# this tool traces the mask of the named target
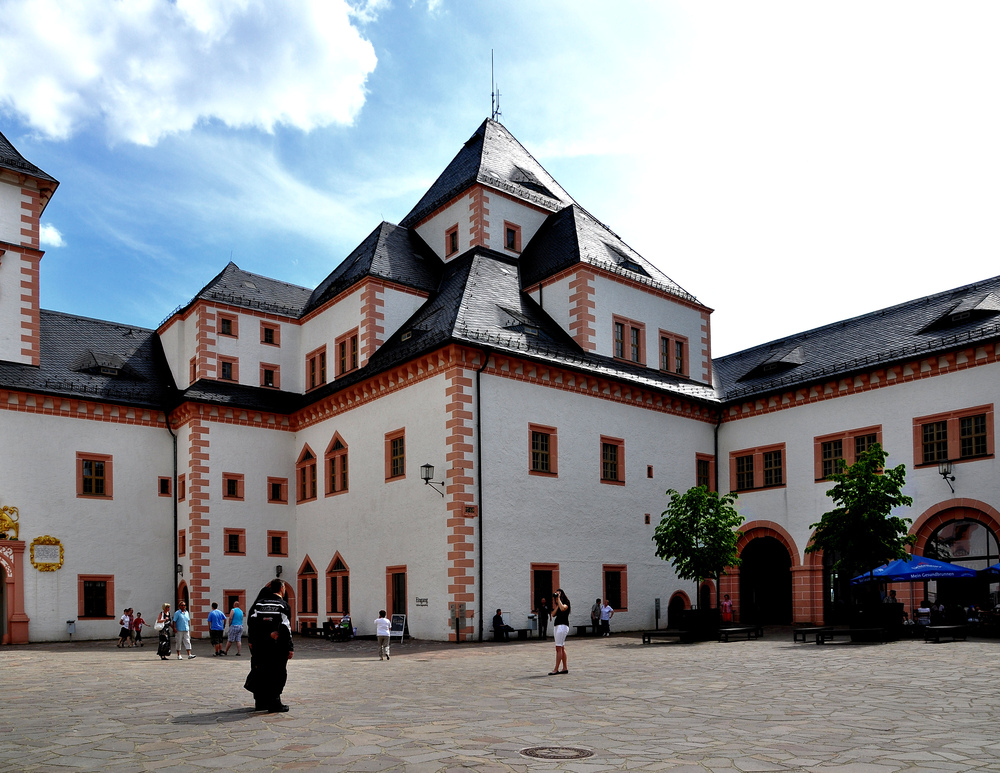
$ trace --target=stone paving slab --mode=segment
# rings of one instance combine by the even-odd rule
[[[112,642],[81,642],[0,648],[0,770],[207,773],[218,770],[391,771],[430,773],[440,771],[668,771],[672,773],[932,773],[1000,770],[1000,642],[975,640],[937,645],[911,641],[880,645],[793,645],[790,631],[769,631],[763,640],[717,644],[641,643],[638,636],[569,638],[569,675],[547,676],[555,657],[551,641],[495,644],[394,643],[391,662],[379,661],[375,642],[298,641],[284,697],[293,710],[273,715],[249,711],[253,698],[242,688],[250,658],[212,658],[208,642],[195,642],[196,659],[160,661],[151,647],[118,650]],[[524,757],[524,748],[545,746],[587,749],[592,758],[557,761]]]

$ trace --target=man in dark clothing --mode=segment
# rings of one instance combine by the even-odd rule
[[[547,631],[551,611],[548,605],[546,597],[539,598],[537,609],[535,611],[537,616],[538,630],[539,639],[546,639]]]
[[[286,591],[284,582],[276,578],[266,586],[247,614],[248,643],[251,650],[251,670],[245,686],[254,693],[255,709],[273,712],[285,712],[290,708],[281,702],[281,695],[287,679],[287,661],[293,657],[293,643],[291,633],[291,610],[285,599]]]

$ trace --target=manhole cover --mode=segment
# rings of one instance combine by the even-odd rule
[[[562,747],[544,746],[542,747],[532,747],[522,750],[521,754],[529,757],[547,760],[567,760],[584,759],[593,756],[594,752],[586,749],[571,747]]]

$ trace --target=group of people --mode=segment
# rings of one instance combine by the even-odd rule
[[[591,619],[594,635],[597,635],[599,630],[603,637],[610,637],[610,621],[614,614],[614,609],[609,605],[607,598],[603,602],[599,597],[595,602],[591,609]]]
[[[142,639],[142,627],[147,624],[140,613],[134,613],[132,608],[125,608],[119,621],[120,625],[119,637],[117,647],[121,648],[139,646],[144,646]]]
[[[182,659],[181,650],[185,650],[189,660],[198,657],[192,653],[190,633],[191,629],[191,618],[185,601],[181,600],[178,604],[178,609],[171,615],[171,604],[164,603],[153,628],[158,632],[158,646],[157,653],[161,660],[167,660],[171,652],[171,637],[176,633],[176,654],[178,660]],[[241,646],[244,618],[244,614],[238,602],[234,602],[228,617],[219,609],[217,603],[212,603],[208,619],[211,641],[214,648],[214,656],[227,655],[232,644],[236,643],[236,656],[241,655]],[[229,624],[229,635],[225,650],[222,649],[225,627]]]

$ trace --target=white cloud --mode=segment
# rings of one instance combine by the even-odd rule
[[[66,245],[62,235],[56,227],[50,224],[45,224],[40,227],[40,242],[43,247],[62,247]]]
[[[350,124],[365,102],[365,81],[377,64],[374,49],[351,23],[360,12],[343,0],[131,0],[0,0],[0,104],[18,113],[32,128],[51,138],[66,139],[85,125],[102,122],[111,140],[154,146],[164,135],[189,130],[201,121],[216,120],[233,128],[252,127],[270,132],[279,124],[307,131],[332,124]],[[369,0],[361,8],[372,20],[385,0]]]

